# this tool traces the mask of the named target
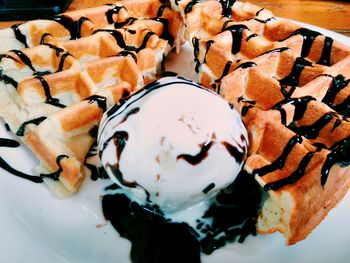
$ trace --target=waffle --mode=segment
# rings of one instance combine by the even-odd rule
[[[249,133],[250,143],[249,152],[244,169],[255,177],[267,195],[257,222],[257,231],[264,234],[278,231],[284,234],[288,245],[292,244],[304,239],[342,198],[350,187],[349,165],[350,129],[349,117],[350,79],[350,48],[317,32],[306,29],[289,21],[275,18],[271,12],[249,3],[230,1],[176,1],[171,3],[176,10],[180,11],[185,20],[187,38],[193,44],[196,69],[201,83],[208,88],[216,91],[239,110]]]
[[[11,129],[35,154],[40,159],[40,165],[35,169],[57,196],[66,196],[77,191],[87,173],[85,162],[86,155],[95,139],[98,125],[104,111],[132,92],[156,78],[162,67],[165,56],[182,41],[182,21],[180,15],[158,0],[129,0],[92,8],[65,13],[48,20],[35,20],[0,31],[1,46],[0,65],[0,96],[1,104],[0,115],[9,125]]]

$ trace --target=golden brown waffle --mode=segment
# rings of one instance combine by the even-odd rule
[[[257,223],[257,228],[260,233],[282,232],[287,239],[287,244],[292,244],[305,238],[321,221],[346,193],[350,186],[349,156],[350,148],[350,124],[347,118],[350,114],[350,48],[316,32],[304,28],[289,21],[274,18],[271,12],[249,3],[212,0],[214,1],[176,1],[172,3],[184,16],[187,29],[186,34],[193,44],[197,72],[203,85],[216,91],[240,110],[249,133],[250,143],[249,153],[244,169],[253,174],[268,195]]]
[[[40,159],[40,165],[37,169],[43,179],[59,197],[76,192],[85,176],[84,162],[86,154],[95,139],[95,135],[98,124],[104,110],[143,85],[156,78],[165,57],[172,48],[181,43],[182,22],[180,15],[158,0],[130,0],[117,2],[113,4],[66,13],[49,20],[35,20],[0,31],[1,46],[0,65],[0,97],[1,103],[0,116],[4,118],[11,128]]]

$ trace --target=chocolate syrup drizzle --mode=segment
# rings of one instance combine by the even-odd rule
[[[57,58],[58,57],[60,53],[64,52],[64,50],[63,49],[56,46],[52,44],[48,43],[45,42],[46,37],[48,36],[52,36],[51,34],[47,33],[45,33],[42,37],[40,41],[40,45],[45,45],[49,47],[54,50],[55,50],[56,54]]]
[[[227,142],[222,142],[226,149],[230,154],[236,161],[236,162],[241,163],[244,161],[246,155],[247,149],[247,143],[243,135],[241,137],[242,145],[238,143],[236,144],[238,145],[237,147]],[[240,150],[237,149],[239,148]]]
[[[268,183],[264,186],[264,190],[266,191],[273,190],[277,190],[285,186],[290,184],[294,184],[296,182],[304,176],[307,165],[308,165],[315,153],[316,152],[308,152],[303,158],[300,162],[297,169],[290,175],[286,177],[274,182]]]
[[[58,47],[54,45],[49,43],[45,43],[45,39],[47,36],[51,36],[52,35],[48,33],[44,33],[46,34],[43,34],[41,39],[40,41],[40,45],[45,45],[49,47],[54,50],[55,50],[57,58],[61,53],[63,53],[61,56],[58,68],[56,71],[57,72],[59,72],[63,70],[64,64],[65,61],[68,56],[73,56],[67,51],[63,50],[63,49]],[[51,72],[44,73],[46,74],[35,74],[41,76],[48,74]]]
[[[34,68],[30,59],[25,53],[20,50],[11,50],[8,52],[11,52],[17,55],[21,62],[27,66],[33,71],[33,75],[36,76],[40,76],[45,75],[51,73],[47,71],[41,72],[38,71]],[[16,60],[17,62],[19,61],[17,60]]]
[[[114,114],[118,111],[121,106],[123,106],[126,101],[126,99],[122,99],[119,104],[115,104],[112,108],[108,110],[107,115],[110,119],[117,117],[130,107],[132,106],[132,104],[136,102],[151,92],[158,89],[168,85],[175,84],[183,84],[193,86],[202,89],[207,92],[211,92],[210,91],[191,81],[183,79],[179,77],[177,77],[179,78],[175,81],[167,83],[161,83],[157,81],[152,82],[148,84],[142,89],[134,93],[133,92],[133,96],[136,96],[141,93],[143,94],[140,96],[131,103],[125,106],[124,110],[115,115]]]
[[[161,75],[161,77],[174,77],[178,76],[178,73],[170,71],[163,71]]]
[[[219,84],[224,77],[229,74],[231,67],[231,66],[233,62],[232,61],[228,61],[225,65],[225,66],[222,73],[220,77],[214,81],[213,88],[219,95],[220,93],[220,84]],[[248,61],[246,62],[245,62],[236,67],[235,70],[240,68],[244,69],[246,68],[255,67],[256,65],[254,62]],[[214,41],[213,40],[209,40],[206,44],[206,49],[203,61],[203,63],[206,63],[207,54],[208,54],[210,48],[214,43]],[[198,68],[200,65],[201,64],[199,60],[197,58],[196,65],[196,70],[198,70]],[[195,47],[195,51],[194,51],[196,54],[196,56],[199,51],[199,46]]]
[[[253,108],[256,104],[256,102],[254,101],[248,100],[243,97],[239,97],[237,101],[240,102],[242,102],[249,105],[246,105],[242,106],[241,111],[241,116],[243,117],[248,113],[249,109]]]
[[[151,36],[155,35],[155,33],[151,31],[147,32],[140,47],[130,46],[125,44],[124,38],[122,33],[116,30],[104,29],[98,29],[93,32],[95,33],[102,32],[106,32],[112,35],[116,41],[119,47],[128,51],[133,51],[137,53],[145,48]]]
[[[4,147],[15,148],[19,147],[20,145],[17,141],[10,139],[4,138],[0,138],[0,147]]]
[[[209,40],[208,42],[207,40],[206,47],[206,51],[204,56],[203,63],[206,63],[206,58],[208,53],[211,46],[211,45],[215,43],[214,40]]]
[[[66,155],[60,155],[56,157],[56,162],[59,168],[58,169],[58,170],[52,173],[46,174],[40,174],[40,177],[43,178],[47,178],[51,179],[55,181],[58,181],[60,175],[63,170],[62,166],[61,165],[61,160],[63,159],[70,158]]]
[[[16,81],[12,78],[2,73],[4,72],[0,69],[0,81],[4,81],[6,83],[4,84],[9,84],[16,88],[18,87],[18,82]]]
[[[11,50],[8,52],[11,52],[15,54],[19,59],[7,54],[0,55],[0,60],[3,58],[8,58],[13,60],[19,63],[21,62],[27,66],[33,71],[33,75],[39,77],[52,73],[48,71],[44,71],[42,72],[38,71],[34,68],[30,59],[25,53],[20,50]],[[6,84],[10,84],[17,88],[19,83],[12,78],[8,76],[3,74],[1,70],[0,71],[0,81],[4,81]],[[58,71],[62,70],[64,61],[67,55],[68,57],[69,53],[62,55],[58,70],[56,71]],[[58,56],[60,52],[63,52],[63,49],[61,49],[50,44],[44,44],[56,50],[56,55]],[[43,38],[45,35],[44,33]]]
[[[158,10],[157,13],[157,17],[159,17],[163,16],[163,14],[165,10],[167,7],[167,5],[161,5]]]
[[[106,165],[106,169],[110,169],[116,179],[123,185],[130,188],[134,188],[138,187],[143,189],[146,195],[146,201],[150,203],[150,194],[147,189],[146,189],[135,181],[126,181],[123,177],[123,175],[119,167],[120,158],[129,137],[128,133],[124,131],[118,131],[114,133],[112,137],[107,140],[106,141],[103,146],[103,149],[105,149],[110,141],[113,140],[114,144],[116,147],[116,153],[117,159],[118,161],[114,164],[108,164]]]
[[[334,164],[338,164],[342,166],[350,165],[350,160],[349,156],[350,148],[350,139],[349,137],[336,143],[328,149],[331,151],[327,156],[326,160],[321,169],[321,183],[322,187],[324,187],[328,178],[330,170]],[[296,182],[301,178],[302,178],[308,165],[315,153],[319,151],[323,148],[327,148],[325,145],[318,143],[313,146],[317,147],[316,151],[307,153],[303,158],[300,163],[298,167],[292,174],[285,178],[266,184],[264,188],[266,191],[271,190],[277,190],[287,185],[292,184]]]
[[[170,34],[170,30],[169,23],[168,19],[159,17],[151,19],[158,22],[159,22],[163,24],[163,30],[161,36],[160,34],[160,38],[167,40],[169,45],[172,46],[173,46],[174,42],[174,37]]]
[[[9,131],[10,133],[11,129],[8,123],[4,123],[5,128],[8,133]]]
[[[331,107],[340,114],[344,115],[348,117],[350,117],[350,94],[343,102],[334,106]]]
[[[287,125],[286,122],[286,112],[283,108],[284,105],[290,104],[295,106],[295,109],[293,117],[293,122],[300,120],[303,116],[306,111],[309,102],[311,101],[315,101],[316,99],[311,96],[304,96],[306,97],[296,98],[290,98],[283,100],[272,107],[272,109],[279,110],[281,114],[281,121],[283,125]]]
[[[132,115],[137,114],[140,110],[140,108],[138,107],[136,107],[132,109],[127,113],[126,114],[124,118],[123,118],[119,124],[123,123],[124,122]]]
[[[297,57],[299,58],[296,58],[292,68],[290,74],[284,78],[280,80],[279,81],[282,86],[298,86],[300,76],[303,70],[306,66],[311,67],[312,67],[312,63],[308,61],[301,57]]]
[[[309,139],[316,139],[318,136],[322,128],[326,126],[329,122],[335,118],[337,118],[334,125],[333,130],[342,123],[338,118],[339,116],[334,112],[329,112],[325,114],[314,123],[306,126],[296,126],[295,121],[300,120],[303,116],[306,110],[308,103],[315,100],[312,96],[307,96],[302,98],[290,98],[275,105],[274,109],[280,110],[282,117],[285,113],[282,106],[286,104],[294,104],[295,108],[295,112],[293,118],[293,122],[287,126],[289,128],[298,134],[298,136],[303,136]],[[337,163],[341,165],[350,165],[350,160],[348,156],[350,151],[350,139],[346,138],[336,143],[332,146],[328,148],[330,151],[325,162],[322,167],[321,172],[321,185],[324,187],[328,177],[331,167]],[[306,155],[305,155],[297,169],[289,176],[278,181],[269,183],[265,186],[265,190],[276,190],[286,185],[295,183],[298,180],[304,175],[306,167],[316,152],[322,150],[322,148],[327,149],[326,145],[315,143],[314,145],[318,149],[314,152],[310,152]],[[263,167],[264,172],[259,171],[255,174],[262,176],[277,169],[283,168],[286,159],[291,149],[295,145],[293,140],[293,143],[289,142],[280,157],[270,165]],[[282,121],[284,125],[286,125],[284,116]]]
[[[113,169],[119,170],[119,162],[121,155],[122,151],[123,151],[129,136],[127,132],[123,131],[118,131],[114,133],[112,137],[105,141],[104,146],[103,144],[103,148],[102,152],[106,148],[111,140],[113,140],[116,147],[116,153],[118,162],[116,163],[117,167],[111,165],[107,166],[110,167]],[[133,185],[135,184],[126,182],[125,185],[124,183],[121,176],[121,178],[119,178],[122,172],[118,172],[118,174],[117,178],[121,181],[123,185],[130,187],[137,187]]]
[[[248,113],[250,109],[254,107],[254,105],[246,105],[248,106],[243,106],[241,110],[241,113],[242,117],[246,116],[247,112]]]
[[[289,50],[289,48],[287,47],[284,47],[280,48],[276,48],[265,52],[259,55],[260,56],[262,56],[268,54],[275,53],[279,53],[283,52],[287,50]]]
[[[202,190],[203,193],[206,194],[210,191],[215,188],[215,183],[210,183],[207,187]]]
[[[198,58],[199,52],[200,51],[199,48],[199,39],[195,37],[193,38],[192,39],[192,43],[194,50],[193,49],[194,54],[195,68],[196,73],[199,73],[199,68],[201,64],[201,63]]]
[[[322,50],[321,56],[318,62],[316,63],[318,64],[327,66],[331,66],[331,53],[332,49],[333,39],[329,37],[325,37],[324,44],[324,46]]]
[[[284,41],[292,37],[297,35],[301,35],[303,37],[303,41],[301,55],[302,57],[306,57],[309,55],[310,51],[315,39],[320,35],[321,35],[321,33],[305,28],[301,28],[299,29],[298,29],[292,33],[286,38],[282,40],[280,40],[280,42]]]
[[[131,17],[127,18],[124,22],[115,22],[114,24],[114,28],[119,29],[117,28],[122,28],[123,26],[128,25],[128,26],[133,24],[137,19],[138,18]]]
[[[135,55],[136,54],[130,51],[124,50],[122,51],[121,51],[115,56],[125,56],[123,57],[129,56],[133,58],[136,64],[137,62],[137,56]]]
[[[232,8],[233,4],[237,1],[235,0],[220,0],[220,4],[222,5],[222,15],[226,17],[231,18],[232,16]]]
[[[106,15],[107,22],[110,24],[112,24],[116,21],[113,20],[113,16],[114,14],[118,14],[122,8],[123,9],[126,11],[129,11],[123,6],[119,6],[113,5],[113,8],[110,9],[106,11],[105,15]]]
[[[336,119],[334,123],[333,127],[331,131],[332,132],[338,127],[342,124],[342,120],[338,119]],[[343,116],[343,120],[344,120],[348,121],[344,118],[347,118]]]
[[[97,167],[94,165],[89,163],[85,163],[85,166],[90,170],[91,174],[90,176],[91,180],[96,181],[99,179],[108,179],[109,177],[107,173],[103,167]]]
[[[344,76],[339,74],[335,77],[334,77],[330,75],[320,75],[330,77],[332,78],[332,83],[329,89],[327,90],[326,94],[322,100],[322,102],[326,103],[329,106],[341,114],[346,116],[350,116],[350,96],[347,97],[344,101],[339,104],[335,105],[334,104],[335,99],[338,93],[349,85],[350,81],[350,79],[345,79],[345,77]]]
[[[185,154],[181,154],[177,156],[177,160],[183,159],[187,162],[194,166],[195,165],[197,165],[207,158],[210,148],[212,147],[214,142],[212,141],[210,141],[199,145],[200,147],[200,151],[199,153],[195,155]]]
[[[98,132],[98,125],[94,125],[89,131],[89,135],[93,138],[97,138]],[[97,146],[97,142],[95,141],[94,141],[90,148],[90,150],[96,146]]]
[[[68,30],[71,36],[71,40],[78,39],[81,37],[81,29],[82,25],[85,21],[89,21],[91,20],[86,17],[82,17],[75,21],[70,17],[65,15],[57,15],[52,18],[52,20],[60,24]]]
[[[253,38],[258,36],[258,34],[254,33],[250,35],[246,38],[246,41],[248,41]]]
[[[293,149],[296,144],[301,144],[303,140],[301,136],[295,135],[288,142],[283,150],[282,154],[275,160],[270,164],[254,170],[253,175],[263,176],[274,171],[278,169],[281,170],[284,166],[287,158],[290,153]]]
[[[240,68],[244,69],[257,66],[257,64],[253,62],[249,61],[245,62],[236,67],[235,70]]]
[[[0,69],[0,81],[4,81],[6,83],[4,84],[9,84],[16,88],[17,88],[18,84],[19,83],[12,78],[4,74],[3,73],[2,69]],[[4,58],[6,58],[14,60],[14,61],[19,63],[19,60],[16,58],[8,54],[1,54],[0,57],[0,61]]]
[[[297,35],[301,35],[303,38],[303,42],[301,54],[301,57],[307,57],[309,54],[312,46],[316,38],[322,34],[318,32],[305,28],[300,28],[290,34],[287,38],[280,40],[280,42],[284,41],[292,37]],[[325,65],[326,66],[330,66],[331,64],[331,53],[333,41],[333,39],[329,37],[325,37],[324,44],[322,51],[321,56],[317,64]]]
[[[11,26],[11,28],[13,31],[15,35],[15,38],[24,45],[24,48],[28,48],[29,47],[27,43],[26,37],[21,31],[19,28],[19,26],[22,24],[15,24]]]
[[[256,12],[256,16],[260,16],[259,15],[263,10],[265,10],[265,8],[261,8],[260,10]]]
[[[230,31],[232,35],[232,45],[231,50],[232,54],[236,54],[240,51],[242,42],[243,32],[243,31],[248,29],[248,27],[242,24],[236,24],[238,25],[233,25],[226,27],[226,25],[223,29],[223,31]]]
[[[304,126],[297,126],[292,123],[292,124],[288,126],[288,127],[296,133],[308,139],[315,139],[318,137],[320,130],[326,126],[326,125],[332,121],[335,116],[335,112],[329,112],[325,114],[315,122],[312,124]]]
[[[48,117],[41,116],[43,117],[39,117],[22,123],[18,129],[16,133],[17,136],[24,136],[25,130],[27,125],[32,124],[38,125],[46,119]]]
[[[46,99],[46,103],[57,107],[64,108],[67,106],[62,104],[59,101],[59,99],[55,98],[52,97],[49,85],[46,80],[42,77],[40,76],[36,76],[38,77],[34,77],[40,81],[45,93]]]
[[[71,56],[71,54],[67,52],[63,53],[65,54],[61,54],[63,55],[61,56],[58,68],[56,72],[59,72],[63,70],[65,59],[69,56]]]
[[[274,17],[270,17],[270,18],[263,20],[257,18],[253,18],[253,20],[260,22],[258,23],[263,23],[264,24],[274,20],[276,20],[276,18]]]
[[[336,143],[328,149],[332,151],[327,155],[327,158],[321,170],[321,185],[324,187],[326,183],[331,169],[334,164],[338,164],[342,166],[346,166],[350,165],[350,137],[348,137]]]
[[[97,95],[93,95],[85,99],[86,100],[90,102],[91,103],[97,102],[95,103],[97,103],[99,108],[101,108],[103,112],[105,112],[107,108],[107,99],[105,97]]]
[[[0,159],[0,167],[10,173],[16,176],[30,181],[36,183],[42,183],[43,181],[41,177],[30,175],[17,170],[9,165],[1,156]],[[0,139],[0,147],[4,147],[15,148],[19,147],[21,145],[16,141],[11,139],[1,138]]]
[[[296,143],[301,143],[302,139],[300,135],[310,139],[316,139],[321,129],[327,125],[330,121],[336,118],[332,131],[341,124],[341,120],[331,112],[327,113],[314,123],[307,126],[297,126],[295,122],[302,118],[309,102],[316,99],[309,96],[301,98],[290,98],[296,88],[299,84],[299,80],[303,70],[306,67],[312,67],[312,63],[305,59],[309,54],[312,46],[317,36],[322,34],[305,28],[300,28],[292,33],[286,38],[279,41],[284,41],[292,36],[299,35],[303,36],[303,42],[301,56],[296,59],[289,75],[280,80],[281,90],[286,99],[277,104],[274,108],[280,111],[282,123],[286,126],[286,113],[282,106],[285,104],[294,104],[295,110],[292,123],[287,126],[299,135],[293,137],[284,150],[283,154],[274,162],[269,166],[254,171],[261,176],[276,169],[282,169],[289,153]],[[349,80],[345,80],[344,76],[340,75],[335,77],[326,75],[333,78],[332,85],[322,101],[338,112],[348,116],[350,115],[350,95],[341,103],[333,106],[336,95],[349,84]],[[266,189],[277,189],[287,184],[294,183],[304,174],[307,164],[316,152],[311,152],[304,157],[297,170],[289,177],[280,182],[276,182],[266,186]],[[241,47],[242,35],[243,30],[247,29],[244,25],[226,26],[232,21],[229,20],[224,23],[223,31],[230,30],[232,34],[232,53],[235,54],[239,52]],[[322,169],[322,185],[324,185],[330,169],[332,165],[338,162],[342,158],[338,152],[342,152],[344,155],[345,149],[332,151]],[[324,37],[324,44],[320,58],[317,64],[331,66],[331,55],[333,40],[328,37]],[[194,47],[194,51],[197,73],[201,63],[198,58],[199,50],[199,39],[193,37],[192,41]],[[225,66],[222,74],[219,79],[215,80],[214,83],[218,83],[225,76],[230,72],[232,61],[228,61]],[[283,52],[289,49],[288,47],[281,47],[265,52],[259,56],[277,52]],[[250,108],[254,106],[255,102],[242,107],[242,116],[245,116]],[[247,62],[238,67],[255,66],[253,62]],[[208,42],[206,48],[206,54],[213,42]],[[257,21],[265,23],[274,18],[271,18],[264,21],[254,18]],[[190,3],[188,10],[190,12],[194,3]],[[221,89],[215,84],[212,86],[219,91]],[[246,39],[246,41],[257,35],[253,34]],[[336,162],[334,155],[338,158]],[[206,63],[206,56],[203,62]]]
[[[193,0],[189,2],[186,6],[184,10],[184,13],[187,14],[191,12],[193,8],[197,3],[202,2],[199,0]]]
[[[162,17],[164,12],[168,5],[161,5],[158,10],[155,18],[151,19],[155,21],[163,24],[163,30],[160,36],[160,38],[167,40],[169,45],[172,46],[174,42],[174,37],[170,34],[169,20]],[[108,32],[116,39],[118,45],[124,49],[128,51],[133,51],[138,52],[146,47],[147,43],[149,39],[154,33],[150,31],[144,38],[142,45],[138,48],[131,46],[127,46],[121,33],[119,32],[114,32],[110,30],[99,29],[94,32],[95,33],[103,31]],[[121,9],[128,10],[123,6],[119,6],[111,5],[113,8],[106,11],[107,20],[109,24],[114,24],[115,29],[119,29],[126,25],[130,25],[134,23],[138,18],[130,17],[122,22],[114,22],[113,15],[119,13]]]
[[[233,62],[231,61],[227,61],[227,63],[226,63],[223,71],[222,72],[221,76],[217,79],[216,78],[215,82],[220,83],[223,78],[230,73],[231,66]],[[218,94],[220,94],[220,91],[217,91]]]
[[[37,72],[35,68],[34,68],[30,59],[26,54],[19,50],[10,50],[10,52],[12,52],[16,54],[22,62],[30,68],[34,73],[35,75]]]

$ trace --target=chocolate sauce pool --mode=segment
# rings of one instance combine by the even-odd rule
[[[163,217],[151,212],[147,212],[143,207],[132,201],[122,194],[103,196],[102,203],[104,215],[112,224],[122,237],[129,239],[133,243],[130,255],[132,262],[148,262],[152,263],[161,262],[200,262],[200,245],[190,227],[184,223],[173,223],[169,222]]]
[[[210,254],[215,250],[223,246],[227,243],[236,241],[243,242],[248,235],[256,235],[255,226],[261,199],[261,190],[252,175],[242,171],[233,183],[218,194],[215,201],[197,222],[196,230],[191,227],[186,223],[173,222],[165,216],[159,210],[155,210],[150,207],[144,207],[129,199],[126,195],[120,193],[104,195],[102,199],[102,203],[103,213],[106,219],[109,220],[121,236],[131,241],[132,245],[130,257],[133,262],[151,263],[176,262],[201,262],[200,257],[201,253]],[[211,224],[204,223],[207,218],[213,219]]]

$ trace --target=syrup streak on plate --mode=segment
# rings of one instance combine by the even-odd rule
[[[1,262],[12,263],[24,262],[29,263],[39,263],[44,262],[61,263],[130,262],[130,244],[128,240],[121,238],[111,225],[104,220],[101,209],[100,196],[106,194],[102,189],[111,184],[111,180],[100,180],[96,182],[86,179],[79,193],[72,197],[62,200],[55,199],[43,184],[35,184],[12,175],[0,169],[0,234]],[[350,252],[348,248],[350,241],[350,226],[348,222],[350,218],[350,192],[344,199],[310,235],[307,239],[295,245],[288,247],[284,246],[284,240],[280,234],[249,236],[243,244],[234,243],[217,250],[211,256],[202,256],[202,262],[206,263],[245,262],[273,263],[310,262],[347,262],[350,256]],[[16,149],[3,147],[0,150],[0,155],[14,167],[29,174],[37,162],[29,150],[22,147]],[[170,55],[167,70],[179,72],[183,76],[194,79],[193,66],[187,58],[192,57],[191,49],[187,45],[182,48],[182,53],[178,56]],[[336,33],[306,24],[300,23],[301,25],[311,29],[316,30],[345,44],[350,45],[350,39]],[[0,138],[15,138],[6,131],[1,121],[0,126]]]

